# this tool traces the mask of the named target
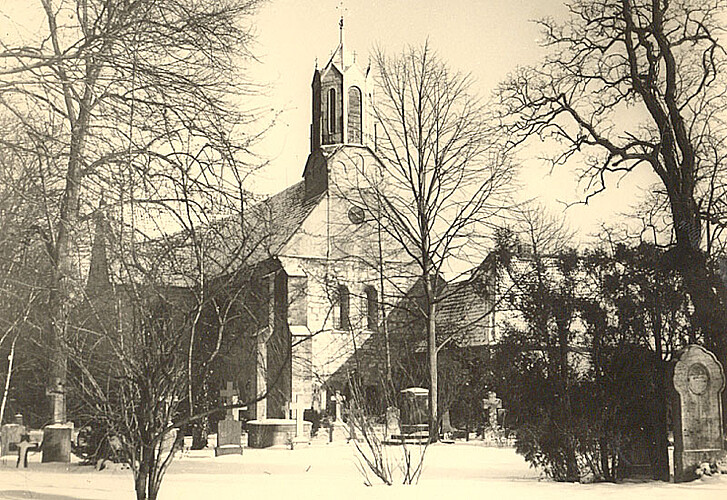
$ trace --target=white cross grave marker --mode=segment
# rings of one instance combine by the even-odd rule
[[[303,419],[304,407],[304,403],[300,399],[299,395],[294,395],[294,400],[291,406],[295,413],[296,427],[296,438],[302,437],[304,433],[304,423]]]
[[[305,430],[303,416],[304,418],[304,410],[306,406],[301,397],[297,394],[293,396],[293,401],[291,404],[291,410],[295,412],[296,427],[295,436],[291,443],[291,449],[294,448],[295,444],[302,443],[308,443],[309,439],[305,435]]]

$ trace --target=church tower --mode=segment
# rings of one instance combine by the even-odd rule
[[[362,68],[356,60],[356,53],[347,54],[344,49],[343,17],[339,21],[340,36],[339,43],[328,62],[322,69],[315,68],[312,86],[311,154],[323,146],[348,144],[373,146],[372,84],[369,80],[370,67]]]

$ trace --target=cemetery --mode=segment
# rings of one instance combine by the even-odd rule
[[[335,498],[343,492],[351,498],[440,498],[453,492],[468,498],[480,495],[483,489],[494,495],[505,495],[515,498],[535,497],[548,499],[577,494],[578,498],[602,498],[637,499],[646,496],[678,500],[721,498],[727,493],[727,482],[714,475],[686,483],[669,483],[645,481],[580,485],[576,493],[569,484],[543,481],[543,472],[530,466],[509,447],[501,447],[473,434],[468,441],[457,439],[451,444],[441,443],[428,445],[425,469],[417,486],[363,487],[355,448],[346,438],[330,441],[327,431],[311,437],[309,425],[305,427],[306,442],[291,446],[291,438],[296,437],[296,419],[272,419],[269,425],[287,433],[288,438],[263,443],[245,442],[245,432],[237,441],[240,451],[218,453],[219,449],[229,446],[212,438],[208,447],[201,450],[178,450],[168,473],[169,477],[158,498],[201,498],[213,492],[215,496],[236,498],[241,490],[252,496],[261,495],[271,498]],[[107,500],[133,497],[129,469],[121,464],[109,464],[101,471],[80,464],[75,456],[69,464],[43,463],[37,453],[29,455],[29,468],[22,472],[15,468],[16,451],[11,451],[0,458],[0,495],[4,498],[70,499]],[[404,424],[399,422],[397,407],[387,409],[386,434],[400,433]],[[675,449],[675,458],[680,453],[696,453],[695,447],[715,446],[712,441],[705,444],[687,440]],[[676,458],[679,464],[693,464],[714,457],[718,450],[700,450],[698,459]],[[719,375],[711,369],[710,360],[701,353],[691,354],[688,361],[703,364],[712,378]],[[691,379],[694,392],[704,394],[707,386],[701,372]],[[401,458],[402,441],[394,440],[387,447],[391,457]],[[490,419],[489,409],[495,396],[490,395],[482,404],[486,419]],[[420,453],[425,446],[407,441],[406,447],[414,454]],[[415,423],[421,407],[412,409],[415,415],[404,420]],[[14,428],[6,424],[3,436],[12,434]],[[248,434],[254,432],[250,421],[245,424]],[[43,436],[37,431],[30,430],[34,439]],[[420,388],[411,392],[421,394]]]
[[[535,498],[702,499],[727,497],[727,48],[719,36],[727,25],[727,2],[704,0],[534,0],[526,2],[405,2],[254,0],[10,0],[0,5],[0,428],[0,498],[54,500],[221,498]]]

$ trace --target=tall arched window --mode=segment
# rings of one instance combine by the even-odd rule
[[[350,87],[348,91],[348,143],[362,143],[362,95],[360,89],[357,87]]]
[[[377,329],[378,323],[378,298],[376,289],[372,286],[367,286],[365,290],[366,300],[367,329],[372,331]]]
[[[348,288],[344,285],[339,285],[337,290],[339,314],[338,315],[338,329],[343,330],[348,330],[350,327],[350,294]]]
[[[330,88],[328,92],[328,128],[329,134],[334,134],[336,131],[336,93],[335,88]]]

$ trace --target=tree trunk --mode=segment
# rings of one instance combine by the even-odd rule
[[[558,364],[560,383],[561,397],[560,401],[561,411],[561,421],[564,427],[563,442],[565,449],[566,481],[573,482],[577,482],[580,480],[573,437],[573,428],[571,416],[571,406],[569,388],[569,382],[568,352],[569,348],[568,333],[564,327],[559,327],[558,342]]]
[[[143,463],[139,465],[139,470],[135,478],[135,486],[136,496],[137,500],[147,500],[148,473],[148,468],[147,464]],[[142,462],[146,458],[142,457]]]
[[[710,271],[707,257],[700,247],[701,222],[697,214],[696,204],[673,201],[670,195],[672,213],[677,243],[673,255],[668,264],[679,272],[683,280],[685,289],[691,300],[693,311],[690,320],[689,341],[696,344],[699,340],[698,333],[702,334],[702,341],[706,347],[714,353],[723,366],[727,366],[727,288],[721,278]],[[723,405],[727,405],[727,391],[723,391],[722,396]],[[727,426],[727,412],[723,412],[723,426]]]
[[[428,335],[429,372],[430,376],[429,403],[429,442],[437,442],[439,437],[438,428],[438,363],[437,359],[438,355],[436,337],[436,324],[435,319],[436,305],[432,300],[428,305],[427,331]]]
[[[383,252],[381,217],[379,212],[377,230],[379,283],[380,293],[379,306],[381,317],[381,326],[384,343],[385,352],[386,390],[387,405],[391,402],[395,400],[391,360],[391,351],[384,296],[385,274]]]
[[[654,479],[668,482],[670,478],[668,447],[668,429],[667,412],[668,398],[667,365],[664,360],[663,333],[661,319],[661,310],[657,301],[651,318],[654,328],[654,355],[655,399],[655,407],[653,412],[652,441],[653,448],[652,455],[652,474]]]
[[[69,317],[75,296],[74,289],[79,284],[74,282],[74,278],[79,278],[73,264],[71,239],[73,231],[77,230],[80,206],[82,152],[84,148],[90,116],[88,108],[92,83],[89,83],[78,117],[72,128],[69,157],[55,247],[53,284],[50,305],[50,345],[52,350],[50,358],[49,383],[52,423],[64,423],[66,419],[66,407],[65,390],[67,371],[66,336]],[[61,394],[53,394],[59,390]]]
[[[0,403],[0,425],[2,425],[7,400],[9,392],[10,382],[12,374],[14,362],[15,348],[19,336],[20,335],[16,334],[11,344],[10,352],[8,358],[8,369],[4,386],[3,393],[2,401]]]
[[[690,297],[694,309],[689,339],[690,343],[696,343],[698,339],[697,333],[701,331],[705,344],[724,362],[727,358],[727,346],[725,340],[727,333],[727,316],[723,302],[726,296],[724,283],[717,277],[711,276],[708,266],[707,257],[701,249],[701,220],[698,213],[699,209],[693,199],[693,195],[677,195],[670,192],[670,205],[676,239],[676,247],[672,253],[671,264],[682,276],[686,290]]]
[[[599,438],[600,458],[600,464],[602,471],[604,481],[615,482],[615,476],[610,466],[609,461],[609,449],[607,439],[603,438]]]
[[[656,360],[655,380],[656,400],[656,406],[654,414],[654,456],[653,475],[654,479],[669,482],[670,476],[668,449],[668,434],[667,411],[668,398],[667,395],[667,373],[666,364],[659,356]]]

